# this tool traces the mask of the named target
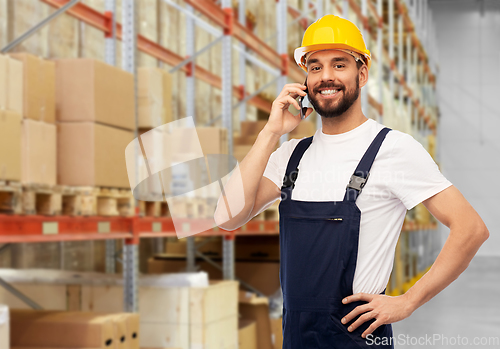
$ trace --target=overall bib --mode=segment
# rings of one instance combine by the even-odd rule
[[[356,266],[361,213],[355,202],[366,182],[373,162],[385,136],[391,129],[383,128],[372,142],[360,161],[347,187],[343,201],[312,202],[292,200],[292,193],[298,174],[298,163],[312,142],[313,137],[305,138],[298,143],[289,160],[281,190],[281,201],[279,206],[280,242],[280,281],[284,299],[282,324],[284,349],[343,348],[393,348],[393,345],[374,345],[386,337],[386,342],[392,338],[392,328],[391,324],[379,326],[373,333],[372,342],[368,342],[368,336],[365,340],[361,335],[375,319],[366,322],[350,333],[347,328],[357,317],[347,324],[342,324],[341,319],[357,306],[368,302],[358,301],[343,305],[342,299],[353,294],[353,280]]]

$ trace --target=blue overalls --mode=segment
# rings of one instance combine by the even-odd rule
[[[280,232],[280,281],[284,299],[282,328],[284,349],[344,348],[393,348],[393,345],[374,345],[381,342],[383,337],[387,337],[386,342],[392,337],[392,328],[390,324],[380,326],[373,333],[373,341],[369,342],[360,336],[375,319],[366,322],[352,332],[348,332],[347,328],[356,318],[348,324],[342,324],[340,320],[357,306],[367,302],[361,301],[354,302],[344,305],[342,299],[353,294],[353,280],[356,266],[361,213],[355,202],[367,179],[373,162],[385,136],[391,129],[383,128],[372,142],[360,161],[347,187],[343,201],[312,202],[292,200],[292,193],[298,174],[298,163],[312,142],[313,137],[305,138],[298,143],[288,162],[281,193],[281,201],[279,206]],[[379,336],[379,341],[375,341],[375,336]]]

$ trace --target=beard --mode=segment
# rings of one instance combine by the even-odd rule
[[[311,104],[318,114],[323,117],[328,118],[338,117],[347,111],[357,99],[359,95],[359,74],[356,78],[356,89],[347,90],[343,84],[337,85],[331,82],[323,83],[314,88],[312,94],[308,93],[308,98]],[[337,89],[339,93],[345,94],[337,101],[332,101],[327,99],[323,100],[323,106],[321,106],[317,97],[316,96],[319,92],[320,87],[321,88]]]

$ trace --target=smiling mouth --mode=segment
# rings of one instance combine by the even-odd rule
[[[325,89],[318,92],[318,93],[322,98],[327,99],[334,98],[343,90],[339,89]]]

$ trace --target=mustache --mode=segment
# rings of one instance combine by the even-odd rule
[[[342,90],[346,87],[343,85],[337,85],[333,83],[322,83],[314,88],[313,91],[315,93],[319,93],[319,89],[327,88],[329,89]]]

